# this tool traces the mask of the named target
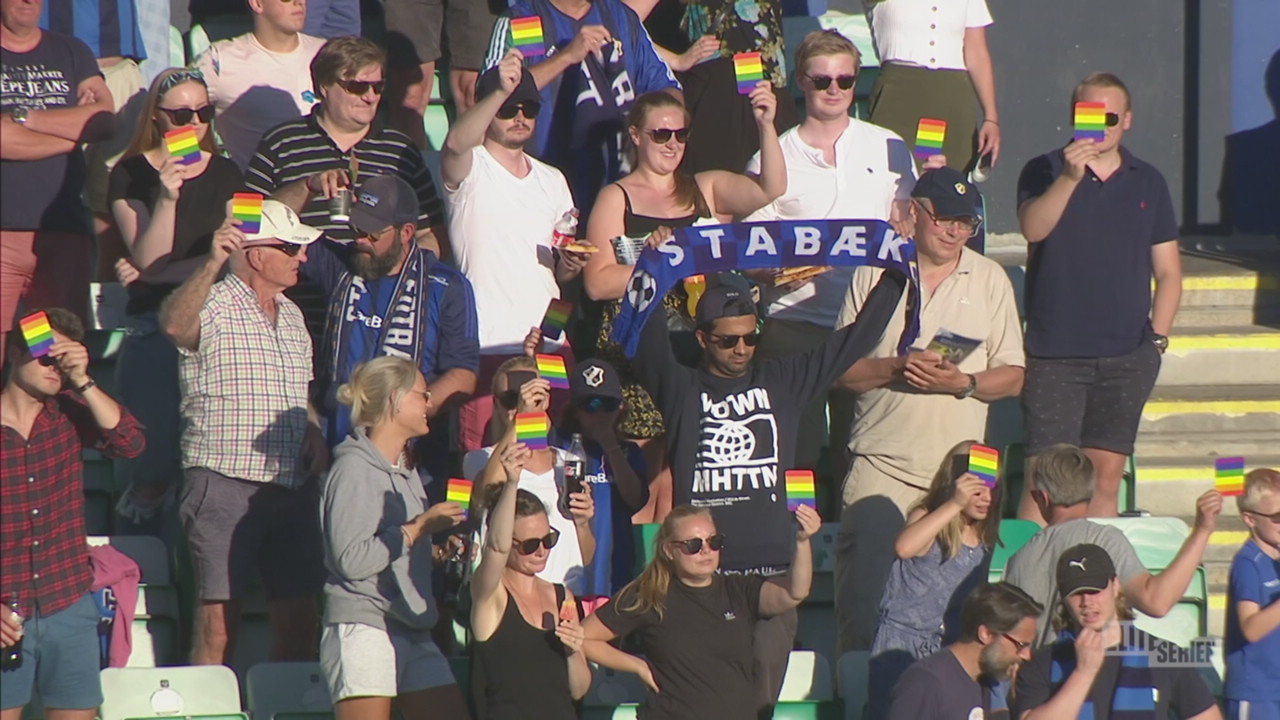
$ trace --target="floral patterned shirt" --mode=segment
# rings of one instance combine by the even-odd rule
[[[731,58],[735,53],[761,51],[767,77],[775,87],[785,87],[787,80],[783,40],[781,0],[689,0],[681,25],[690,40],[695,41],[703,35],[716,35],[721,41],[720,57]]]

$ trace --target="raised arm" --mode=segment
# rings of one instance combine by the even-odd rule
[[[700,184],[704,182],[710,186],[714,212],[722,216],[744,217],[769,204],[785,193],[787,186],[786,166],[774,124],[777,99],[768,81],[761,81],[749,96],[758,128],[760,143],[760,175],[755,177],[724,171],[709,171],[699,174]]]
[[[957,480],[954,496],[932,512],[927,512],[923,509],[914,510],[908,520],[908,524],[900,533],[895,544],[895,552],[900,559],[924,556],[936,541],[939,533],[958,515],[981,494],[985,488],[980,479],[973,475],[967,473]]]
[[[512,548],[518,485],[520,476],[532,452],[522,442],[503,447],[500,461],[507,477],[494,507],[489,509],[488,532],[482,546],[480,563],[472,579],[472,626],[478,641],[488,640],[496,630],[508,600],[501,581],[502,575]]]
[[[164,300],[159,313],[160,330],[179,348],[193,351],[198,349],[200,340],[200,315],[208,298],[209,293],[231,253],[238,251],[246,238],[238,227],[240,221],[229,217],[213,236],[211,252],[205,264]]]
[[[498,65],[500,89],[483,98],[479,98],[474,106],[459,116],[448,132],[440,157],[442,178],[447,189],[455,190],[471,172],[473,150],[484,142],[487,129],[502,105],[518,85],[522,76],[523,56],[519,50],[513,48],[507,52]]]
[[[1099,152],[1093,140],[1072,141],[1064,150],[1065,163],[1061,173],[1049,184],[1044,192],[1021,203],[1018,209],[1018,216],[1021,230],[1028,243],[1042,242],[1055,228],[1076,188],[1085,176],[1088,164],[1099,158]],[[1027,181],[1026,174],[1033,169],[1029,166],[1020,182]]]
[[[160,268],[152,267],[172,254],[175,234],[176,210],[184,181],[191,175],[191,170],[172,156],[168,156],[158,171],[160,183],[159,191],[154,205],[149,208],[137,199],[121,198],[113,201],[111,209],[134,264],[143,272]]]
[[[1184,542],[1174,559],[1163,571],[1155,575],[1148,573],[1134,578],[1125,588],[1127,597],[1137,609],[1154,617],[1164,617],[1184,595],[1195,575],[1216,525],[1216,520],[1222,509],[1223,501],[1222,495],[1216,490],[1208,490],[1198,498],[1196,519],[1191,533]]]
[[[821,519],[816,510],[806,505],[800,505],[794,514],[798,524],[795,551],[789,571],[779,580],[772,579],[763,583],[760,590],[759,607],[760,615],[768,617],[778,615],[797,607],[810,593],[813,571],[812,547],[809,540],[820,529]]]

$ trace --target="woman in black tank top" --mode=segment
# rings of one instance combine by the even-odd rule
[[[592,678],[582,650],[583,634],[575,599],[563,585],[554,585],[534,576],[545,566],[550,549],[559,538],[551,528],[545,506],[533,493],[517,488],[521,472],[531,453],[523,443],[500,444],[493,455],[506,471],[507,482],[487,489],[488,529],[480,563],[472,579],[472,691],[479,720],[577,720],[574,701],[585,696]]]

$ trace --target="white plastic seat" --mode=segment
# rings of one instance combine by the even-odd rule
[[[102,720],[131,720],[156,717],[232,716],[241,714],[239,686],[234,673],[226,666],[185,666],[156,668],[109,668],[101,672],[101,681],[104,698],[99,715]]]
[[[790,654],[779,699],[780,702],[821,701],[829,701],[833,699],[833,681],[830,663],[823,655],[811,650],[793,650]]]

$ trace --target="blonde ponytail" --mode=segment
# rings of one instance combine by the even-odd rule
[[[393,412],[400,399],[412,390],[419,373],[418,369],[411,361],[396,357],[384,356],[363,363],[355,368],[349,381],[337,389],[337,401],[350,407],[351,425],[358,427],[372,426],[385,416]]]

